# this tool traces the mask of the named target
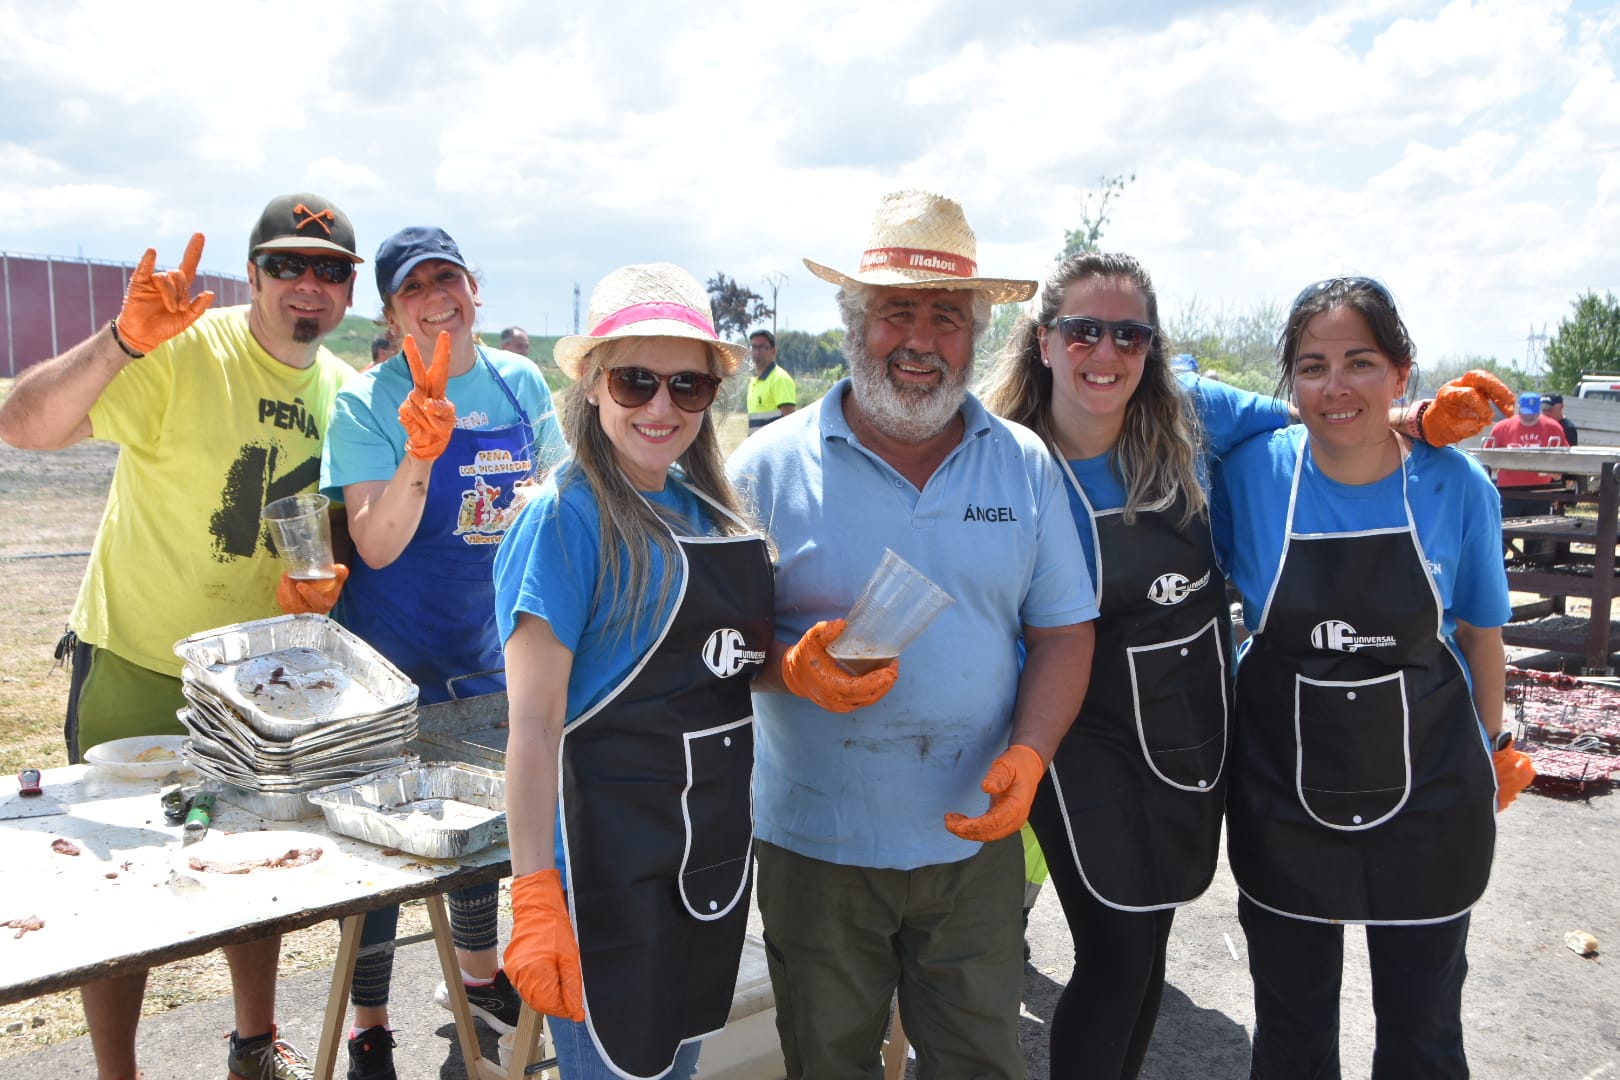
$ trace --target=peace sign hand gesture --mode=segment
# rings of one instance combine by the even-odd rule
[[[439,332],[431,365],[424,366],[414,336],[407,334],[403,342],[403,350],[412,375],[413,389],[398,409],[399,421],[407,434],[406,453],[417,460],[432,461],[442,454],[454,430],[456,418],[455,407],[445,396],[449,375],[451,344],[448,332]]]
[[[124,343],[127,352],[143,355],[186,329],[211,305],[215,293],[206,290],[193,299],[189,296],[204,244],[204,235],[196,232],[191,238],[178,269],[155,273],[156,251],[152,247],[147,249],[132,275],[121,310],[114,322],[115,335]]]

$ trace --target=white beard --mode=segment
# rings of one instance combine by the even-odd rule
[[[864,340],[850,343],[853,390],[857,403],[868,420],[884,435],[905,443],[921,443],[942,433],[960,409],[966,397],[973,367],[971,360],[954,375],[945,361],[935,354],[920,354],[908,349],[896,349],[881,361],[870,358]],[[941,382],[924,387],[896,383],[889,375],[889,364],[902,360],[911,365],[932,367],[941,372]]]

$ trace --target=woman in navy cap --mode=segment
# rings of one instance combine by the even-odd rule
[[[403,351],[349,381],[336,399],[322,462],[321,490],[344,505],[357,556],[335,616],[415,680],[424,705],[503,689],[505,683],[496,628],[492,568],[496,552],[516,512],[514,485],[547,470],[565,451],[548,389],[538,368],[526,358],[483,347],[476,338],[479,286],[454,240],[441,228],[409,227],[385,239],[376,256],[377,286],[391,331],[405,340]],[[496,949],[497,885],[492,884],[450,894],[452,928],[473,1013],[499,1032],[513,1031],[521,1004],[500,966]],[[350,1040],[350,1080],[393,1080],[392,1037],[386,1026],[392,950],[386,947],[361,955],[353,990],[357,1033]],[[362,944],[392,944],[398,908],[369,913]],[[436,998],[448,1004],[443,986]]]

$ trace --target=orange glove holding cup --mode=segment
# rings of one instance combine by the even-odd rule
[[[1489,372],[1475,369],[1467,372],[1440,387],[1432,401],[1416,403],[1409,414],[1409,432],[1431,446],[1447,446],[1486,430],[1495,420],[1492,404],[1505,416],[1513,416],[1517,410],[1516,397],[1501,380]]]
[[[956,812],[945,814],[945,825],[950,832],[963,839],[981,842],[999,840],[1019,831],[1027,819],[1036,791],[1046,767],[1040,755],[1029,746],[1013,743],[992,764],[981,785],[981,789],[992,796],[990,808],[982,815],[973,819]]]
[[[1537,774],[1528,754],[1515,749],[1510,735],[1508,744],[1491,754],[1498,787],[1498,812],[1508,807],[1524,789],[1528,787]]]
[[[883,697],[894,684],[898,673],[898,658],[859,677],[848,673],[826,649],[845,630],[845,619],[818,622],[807,631],[798,643],[788,649],[782,660],[782,679],[789,691],[814,703],[830,712],[847,713],[874,703]]]
[[[424,368],[414,337],[408,334],[404,337],[403,348],[412,375],[413,389],[399,408],[398,417],[407,434],[405,449],[408,455],[419,460],[431,461],[437,459],[447,446],[455,427],[456,415],[454,405],[445,398],[449,374],[451,345],[448,332],[439,332],[431,365]]]
[[[573,932],[557,869],[535,871],[512,880],[513,927],[503,963],[506,974],[525,1002],[539,1012],[580,1022],[585,1020],[578,944]]]
[[[294,579],[284,572],[278,584],[276,594],[277,604],[285,614],[300,614],[311,613],[328,615],[336,603],[349,573],[347,566],[340,563],[334,563],[335,577],[324,579]]]
[[[145,354],[189,327],[212,304],[214,293],[206,290],[191,299],[190,292],[204,245],[204,235],[196,232],[189,241],[179,269],[154,274],[156,250],[148,248],[133,273],[120,311],[114,322],[114,335],[124,344],[126,352]]]

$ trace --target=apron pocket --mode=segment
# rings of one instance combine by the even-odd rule
[[[1213,618],[1202,629],[1185,638],[1127,649],[1137,730],[1142,751],[1151,771],[1166,783],[1187,791],[1213,790],[1222,770],[1226,751],[1229,695],[1222,629]]]
[[[678,882],[683,905],[694,918],[707,921],[722,918],[746,895],[751,865],[752,821],[752,770],[754,751],[753,718],[749,718],[716,728],[685,734],[687,783],[681,797],[686,839]]]
[[[1409,740],[1410,720],[1403,676],[1398,671],[1375,679],[1356,681],[1321,681],[1295,676],[1296,783],[1298,796],[1306,811],[1321,824],[1336,829],[1361,830],[1381,824],[1398,812],[1409,796],[1411,779]]]

